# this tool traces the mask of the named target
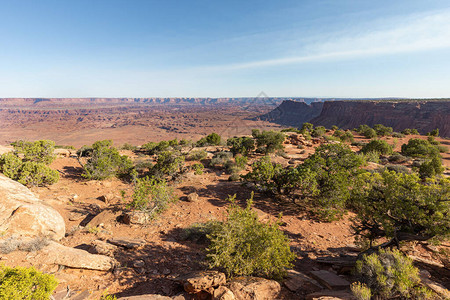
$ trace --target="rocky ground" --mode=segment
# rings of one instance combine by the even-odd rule
[[[125,224],[120,218],[132,193],[132,185],[116,178],[103,181],[87,181],[81,177],[82,170],[76,158],[59,156],[50,166],[62,174],[59,183],[46,187],[37,187],[30,189],[44,204],[54,208],[64,220],[66,234],[58,243],[69,248],[51,244],[38,251],[15,251],[8,254],[0,254],[1,263],[11,266],[34,266],[38,269],[55,275],[60,283],[55,293],[55,299],[91,299],[98,299],[103,293],[114,294],[119,298],[148,294],[158,294],[168,296],[185,295],[180,280],[181,275],[206,269],[205,245],[199,241],[183,240],[183,230],[193,224],[223,218],[228,204],[227,197],[234,193],[242,205],[250,196],[251,190],[239,182],[228,181],[229,175],[219,169],[206,168],[203,175],[187,173],[181,181],[175,184],[175,193],[180,200],[173,204],[154,221],[147,225]],[[290,203],[277,201],[257,192],[254,201],[254,208],[262,220],[274,220],[282,213],[281,228],[291,240],[291,247],[297,257],[287,279],[280,286],[280,299],[314,299],[329,293],[335,293],[345,300],[350,296],[344,293],[353,279],[345,262],[358,254],[351,228],[352,214],[348,214],[343,220],[330,223],[322,223],[316,220],[298,206]],[[414,257],[420,267],[431,280],[449,288],[450,276],[448,261],[450,244],[445,243],[438,247],[425,243],[405,244],[405,250]],[[274,160],[285,165],[301,163],[321,142],[307,144],[302,150],[290,143],[285,144],[287,157],[273,156]],[[226,286],[236,294],[236,286],[243,283],[230,283]],[[444,164],[450,168],[450,154],[444,154]],[[396,140],[397,151],[407,138]],[[220,147],[207,147],[208,152],[220,151]],[[79,249],[87,251],[77,253],[72,255],[69,249]],[[138,158],[130,151],[124,151],[128,156]],[[449,140],[440,140],[443,145],[449,146]],[[227,293],[225,286],[221,291]],[[96,253],[96,257],[87,254]]]

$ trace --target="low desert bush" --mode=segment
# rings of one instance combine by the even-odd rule
[[[235,157],[238,153],[239,154],[246,156],[253,151],[255,147],[255,143],[252,137],[235,137],[227,140],[227,146],[230,147],[230,150],[233,154]]]
[[[370,300],[372,295],[370,288],[368,288],[366,284],[363,284],[359,282],[354,282],[350,287],[353,294],[357,300]]]
[[[405,134],[397,132],[393,132],[391,136],[395,138],[404,138],[405,136]]]
[[[372,140],[360,150],[364,153],[373,152],[375,151],[383,155],[388,155],[392,153],[392,148],[386,141],[382,140]]]
[[[403,165],[399,165],[389,164],[385,166],[386,169],[390,171],[395,171],[396,173],[409,174],[411,173],[411,170],[407,167]]]
[[[173,177],[182,172],[184,165],[185,157],[176,152],[169,151],[165,151],[158,154],[157,162],[154,166],[152,170],[152,174],[157,177],[162,178],[167,177],[165,176]]]
[[[366,138],[373,138],[377,137],[377,134],[375,130],[369,126],[367,125],[360,125],[356,130],[359,134],[363,135]]]
[[[386,250],[380,249],[379,253],[375,253],[370,255],[366,255],[356,263],[356,272],[359,277],[361,282],[366,284],[373,295],[380,296],[384,299],[390,299],[400,297],[407,299],[431,299],[431,292],[420,286],[419,270],[412,265],[412,260],[404,255],[398,250]],[[363,294],[368,295],[367,290]]]
[[[362,154],[365,161],[370,162],[376,163],[380,163],[380,153],[376,151],[369,151],[371,152],[364,153]]]
[[[444,168],[442,164],[442,160],[440,156],[438,155],[434,155],[431,159],[427,159],[426,161],[421,164],[418,170],[419,174],[422,179],[434,177],[434,176],[443,174]]]
[[[373,127],[378,137],[379,136],[388,136],[392,134],[393,133],[393,129],[392,127],[388,127],[381,124],[375,124]]]
[[[314,128],[311,133],[311,136],[314,137],[322,137],[326,132],[326,128],[322,126],[317,126],[319,127]]]
[[[30,186],[38,186],[49,185],[55,183],[59,180],[59,175],[58,171],[52,169],[43,163],[34,161],[27,161],[23,160],[15,154],[11,153],[6,153],[0,157],[0,170],[4,175],[25,185]]]
[[[398,153],[396,153],[388,157],[389,162],[394,163],[402,163],[407,161],[407,157],[404,156]]]
[[[427,133],[427,136],[431,136],[438,137],[439,135],[439,129],[437,129],[439,128],[435,129]]]
[[[237,173],[233,173],[229,176],[228,181],[239,181],[241,178],[241,176]]]
[[[270,278],[282,278],[295,256],[291,251],[289,245],[289,241],[285,234],[280,230],[278,223],[266,224],[259,221],[256,213],[251,209],[252,199],[247,200],[247,207],[243,209],[234,202],[235,196],[230,198],[231,204],[227,210],[228,215],[226,220],[222,223],[218,223],[211,233],[207,236],[211,242],[207,249],[207,256],[210,261],[210,268],[218,267],[224,269],[228,276],[235,275],[249,275],[253,274]]]
[[[15,153],[23,156],[23,161],[31,161],[36,162],[43,163],[47,165],[51,163],[56,157],[54,153],[55,145],[54,141],[46,140],[42,140],[31,142],[19,140],[11,144],[14,148]]]
[[[196,163],[192,165],[192,170],[193,170],[195,175],[201,175],[203,174],[204,166],[202,163]]]
[[[77,152],[79,160],[82,165],[84,170],[83,177],[92,180],[101,180],[116,176],[119,177],[130,175],[134,169],[133,163],[126,155],[120,155],[117,149],[112,146],[112,141],[110,140],[96,141],[91,147],[83,147]],[[86,157],[88,157],[86,164],[81,163],[81,157]]]
[[[423,157],[421,158],[429,157],[438,152],[439,152],[437,148],[429,143],[429,141],[420,139],[410,139],[407,144],[402,144],[401,149],[402,155],[413,157]]]
[[[150,215],[151,218],[154,218],[168,207],[170,203],[174,202],[176,199],[174,195],[173,190],[170,186],[168,186],[165,180],[160,180],[153,178],[145,177],[137,180],[132,197],[132,201],[129,205],[129,208],[135,209],[146,212]]]
[[[218,167],[220,166],[225,167],[225,164],[230,161],[232,157],[232,153],[230,152],[221,151],[221,152],[216,153],[211,160],[209,164],[212,167]]]
[[[213,145],[220,145],[221,141],[221,137],[219,134],[215,133],[212,133],[207,136],[202,138],[198,141],[197,140],[196,146],[201,147]]]
[[[283,149],[283,143],[285,139],[285,135],[283,133],[274,131],[264,131],[260,132],[259,130],[252,130],[252,134],[256,141],[257,152],[267,154],[275,152],[275,151]]]
[[[402,134],[407,135],[419,135],[419,131],[418,133],[417,129],[411,129],[407,128],[402,131],[401,132]]]
[[[10,300],[23,299],[49,299],[53,291],[57,287],[58,282],[53,275],[45,274],[36,270],[32,267],[28,268],[17,267],[13,268],[4,266],[0,266],[0,299]]]
[[[196,149],[198,150],[193,150],[187,155],[186,159],[192,161],[198,161],[203,160],[207,158],[207,153],[206,151],[201,149]]]

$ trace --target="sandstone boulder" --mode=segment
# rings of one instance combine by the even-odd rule
[[[3,237],[14,236],[23,236],[27,237],[40,236],[46,237],[50,239],[58,240],[65,236],[65,224],[61,215],[53,208],[45,204],[39,199],[25,186],[0,174],[0,232],[4,233]]]
[[[188,273],[177,278],[177,281],[182,284],[186,292],[194,294],[198,293],[202,291],[206,291],[211,293],[213,292],[213,288],[226,283],[226,279],[225,274],[217,271],[200,271],[198,272]]]
[[[190,202],[198,202],[199,198],[199,197],[197,193],[191,193],[187,195],[187,201]]]
[[[150,223],[152,220],[151,216],[148,212],[142,211],[127,211],[129,212],[124,212],[122,216],[121,217],[121,222],[128,225],[131,224],[144,225]]]
[[[281,291],[281,285],[276,281],[262,278],[254,277],[239,277],[225,285],[234,295],[235,299],[246,300],[269,300],[277,298]],[[231,297],[226,299],[232,299]]]
[[[107,271],[112,269],[118,265],[117,261],[110,257],[103,255],[91,254],[84,250],[64,246],[55,242],[50,242],[49,245],[43,248],[37,256],[48,264],[52,264],[61,265],[73,268],[77,268],[95,270]]]
[[[109,243],[99,240],[94,240],[91,244],[91,249],[94,254],[98,254],[110,256],[113,256],[115,251],[119,248],[118,247]]]

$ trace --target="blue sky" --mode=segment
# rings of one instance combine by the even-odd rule
[[[270,96],[311,97],[450,97],[450,1],[427,0],[375,1],[349,0],[274,1],[150,0],[82,0],[62,1],[36,0],[6,1],[0,0],[0,97],[252,97],[263,91]]]

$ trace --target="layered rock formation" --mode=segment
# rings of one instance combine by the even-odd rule
[[[303,123],[308,122],[312,119],[320,115],[324,102],[314,102],[310,104],[303,102],[299,102],[288,100],[282,102],[278,107],[270,112],[259,117],[260,121],[261,120],[272,122],[282,125],[300,127]]]
[[[301,102],[285,101],[273,111],[260,117],[282,125],[299,127],[303,122],[310,122],[316,125],[321,125],[329,128],[334,125],[344,129],[352,129],[362,124],[366,124],[370,126],[377,124],[393,127],[394,131],[400,131],[406,128],[416,128],[422,135],[434,129],[439,128],[441,137],[450,137],[450,100],[393,100],[373,101],[367,100],[365,101],[329,101],[322,103],[313,103],[309,105]]]

